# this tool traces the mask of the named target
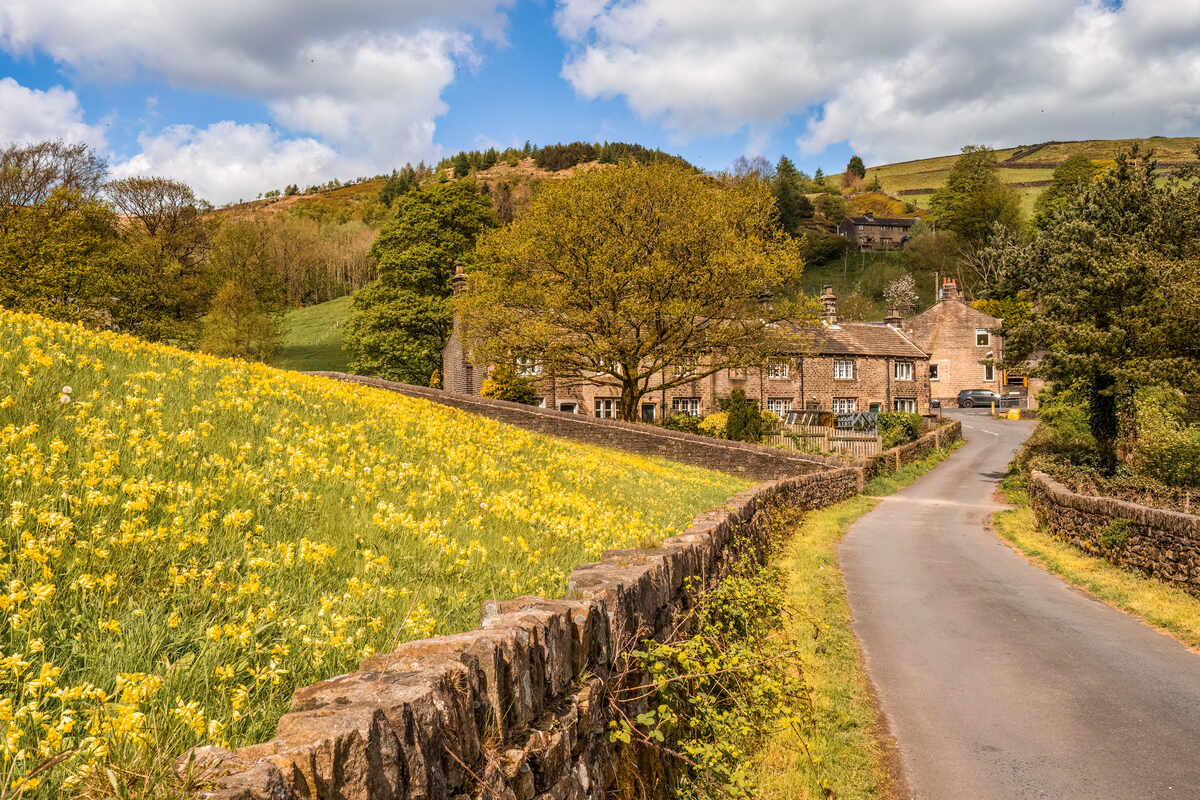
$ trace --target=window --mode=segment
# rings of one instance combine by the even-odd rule
[[[929,380],[934,381],[939,380],[939,365],[934,363],[930,363],[929,368]]]
[[[911,413],[916,413],[916,398],[893,398],[893,410],[895,411]]]
[[[767,401],[767,409],[778,416],[782,419],[791,410],[792,404],[791,398],[769,398]]]
[[[852,360],[835,360],[833,366],[833,376],[835,380],[853,380],[855,376],[855,362]]]
[[[855,413],[857,409],[857,398],[834,398],[832,402],[832,410],[834,414],[846,414]]]
[[[541,364],[537,360],[526,357],[520,357],[516,359],[516,370],[518,375],[524,377],[533,377],[540,376],[542,371]]]
[[[990,346],[990,332],[985,329],[976,329],[976,345],[984,347]]]
[[[577,412],[577,407],[576,403],[572,402],[561,402],[559,405],[559,410],[566,413],[571,413],[573,414]]]
[[[896,380],[912,381],[914,377],[914,364],[911,362],[895,362],[894,367],[894,376]]]
[[[771,379],[785,379],[789,378],[789,364],[783,360],[769,363],[767,371],[767,377]]]
[[[697,417],[701,415],[700,408],[700,398],[694,397],[689,398],[674,398],[672,401],[672,409],[674,413],[683,413],[692,415]]]
[[[984,364],[984,381],[989,383],[995,381],[995,372],[994,365],[990,364]]]
[[[546,397],[535,397],[534,402],[535,406],[541,408],[546,408]]]
[[[614,419],[618,417],[619,413],[618,402],[620,401],[616,398],[595,398],[595,416],[598,418],[609,418]]]

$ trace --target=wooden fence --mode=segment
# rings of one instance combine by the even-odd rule
[[[802,452],[834,452],[858,458],[872,456],[881,451],[881,439],[875,432],[861,432],[830,426],[797,424],[792,426],[783,425],[764,434],[763,443],[770,446]]]

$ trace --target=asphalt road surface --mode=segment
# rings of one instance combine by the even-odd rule
[[[839,547],[856,632],[863,647],[867,669],[899,749],[905,779],[914,800],[1010,798],[1200,798],[1200,656],[1132,618],[1092,599],[1024,560],[984,527],[995,508],[993,493],[1014,451],[1032,429],[1032,423],[997,421],[980,412],[960,412],[968,443],[934,471],[882,503],[854,525]]]

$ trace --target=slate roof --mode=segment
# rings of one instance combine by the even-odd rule
[[[846,217],[852,224],[859,225],[873,225],[890,226],[909,227],[916,222],[916,218],[885,218],[870,216],[859,216],[857,217]]]
[[[924,359],[930,357],[902,331],[882,323],[843,322],[836,326],[803,326],[796,329],[797,335],[813,337],[814,352],[819,355],[846,355]]]

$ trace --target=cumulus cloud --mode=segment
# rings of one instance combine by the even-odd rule
[[[84,121],[82,109],[74,92],[62,87],[53,87],[45,91],[24,87],[12,78],[0,78],[0,146],[15,143],[23,144],[44,140],[61,139],[68,142],[82,142],[97,147],[103,147],[105,140],[102,128],[88,124]]]
[[[117,81],[145,75],[160,76],[175,86],[252,98],[265,104],[276,120],[297,136],[312,135],[347,159],[372,164],[377,169],[439,155],[433,140],[436,118],[447,110],[440,96],[460,65],[477,63],[477,38],[503,40],[506,0],[316,0],[298,6],[290,0],[206,4],[131,0],[6,0],[0,6],[0,48],[12,53],[44,52],[94,83]],[[266,141],[256,127],[222,125],[202,131],[171,129],[147,140],[163,148],[173,141],[197,156],[230,151],[234,142],[220,149],[211,138],[222,133],[253,134],[256,142]],[[303,138],[285,141],[275,138],[273,152],[281,164],[317,142]],[[150,163],[183,163],[181,153],[170,159],[146,155]],[[224,160],[214,167],[232,177]]]
[[[930,3],[912,0],[851,12],[827,2],[785,0],[730,3],[725,0],[560,0],[555,19],[560,35],[573,46],[562,73],[585,98],[622,96],[640,116],[659,120],[685,137],[773,124],[795,114],[808,119],[797,145],[813,153],[844,139],[871,161],[896,160],[952,151],[964,143],[1014,144],[1056,139],[1195,133],[1200,120],[1200,0],[1130,0],[1119,6],[1097,0],[1011,0],[982,9],[975,0]]]
[[[312,138],[287,138],[266,124],[246,124],[224,121],[201,128],[188,125],[171,126],[157,134],[139,136],[140,154],[111,166],[112,176],[162,175],[186,182],[202,197],[215,203],[254,198],[258,193],[296,183],[303,187],[307,184],[323,182],[331,176],[354,176],[369,171],[365,161],[347,158],[331,147]]]

